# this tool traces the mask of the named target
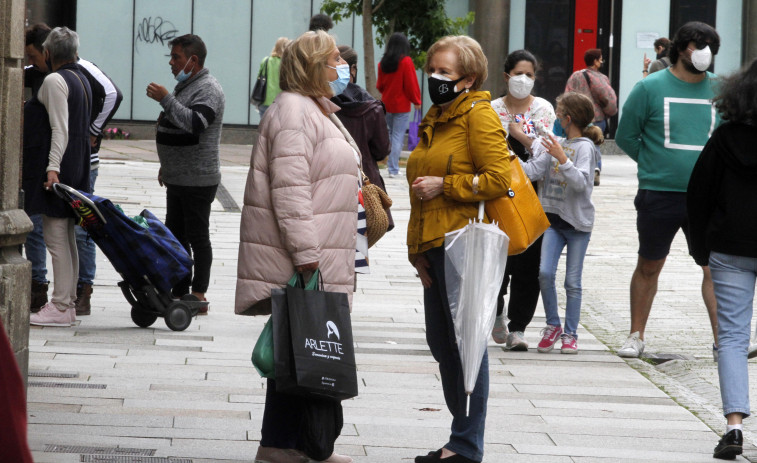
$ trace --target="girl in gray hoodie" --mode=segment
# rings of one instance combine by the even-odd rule
[[[566,354],[578,353],[577,336],[582,294],[581,278],[583,265],[594,221],[594,206],[591,200],[595,162],[595,152],[604,140],[601,130],[591,124],[594,116],[592,101],[582,93],[568,92],[558,97],[556,113],[559,123],[566,133],[566,138],[557,138],[551,135],[536,139],[531,147],[534,155],[528,162],[520,162],[525,172],[532,181],[539,181],[539,197],[551,225],[544,235],[541,252],[539,280],[547,325],[541,332],[542,338],[537,349],[541,353],[551,352],[558,340],[562,340],[561,353]],[[567,304],[564,329],[559,316],[555,280],[557,267],[562,251],[567,245],[567,254],[565,284]]]

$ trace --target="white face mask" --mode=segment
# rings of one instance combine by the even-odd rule
[[[694,67],[698,70],[703,72],[707,70],[711,64],[712,60],[712,54],[709,46],[707,46],[703,49],[696,49],[691,51],[691,61]]]
[[[534,80],[522,73],[521,75],[511,76],[508,81],[508,93],[517,99],[523,99],[529,96],[534,85]]]

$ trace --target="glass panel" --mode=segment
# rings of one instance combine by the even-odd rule
[[[160,104],[146,96],[147,85],[152,82],[165,86],[171,92],[175,86],[176,82],[168,64],[170,51],[168,43],[171,39],[191,32],[192,0],[164,0],[157,2],[150,0],[135,0],[134,61],[134,68],[132,88],[133,104],[133,119],[147,121],[156,120],[161,110]]]
[[[572,33],[570,23],[572,19],[569,0],[529,0],[526,5],[526,25],[525,47],[536,55],[541,65],[541,71],[537,76],[533,94],[546,99],[554,105],[556,97],[560,95],[564,90],[566,82],[572,71]]]
[[[672,38],[678,28],[690,21],[699,21],[704,22],[714,27],[716,23],[716,16],[717,0],[671,0],[670,27],[670,37]]]
[[[258,1],[254,3],[251,58],[250,73],[250,89],[254,85],[261,62],[265,57],[269,56],[278,37],[286,37],[294,39],[306,32],[309,24],[311,7],[310,0],[290,0],[286,2],[264,1]],[[253,107],[251,111],[250,123],[257,125],[260,120],[257,110]],[[247,102],[250,94],[246,94]]]
[[[123,99],[114,119],[131,119],[132,54],[132,10],[133,0],[112,0],[105,2],[98,0],[78,0],[77,14],[78,32],[80,39],[79,56],[94,63],[106,74],[110,77],[123,94]]]
[[[249,80],[243,71],[249,66],[250,48],[251,1],[247,0],[196,0],[194,4],[194,22],[193,33],[201,37],[205,43],[208,50],[205,65],[222,86],[225,94],[225,108],[223,122],[227,124],[248,124],[249,96],[251,89]],[[227,14],[218,14],[223,11]]]

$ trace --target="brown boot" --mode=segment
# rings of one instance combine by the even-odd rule
[[[48,291],[48,283],[42,283],[32,280],[31,285],[30,312],[37,313],[48,301],[47,291]]]
[[[81,316],[90,315],[91,311],[91,307],[90,303],[91,295],[93,291],[92,285],[86,284],[82,284],[77,287],[77,298],[74,302],[76,310],[76,315]]]

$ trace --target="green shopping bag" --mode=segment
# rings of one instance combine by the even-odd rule
[[[254,347],[251,358],[252,363],[255,368],[261,377],[275,379],[275,373],[273,347],[273,334],[271,318],[269,318],[264,327]]]
[[[254,347],[251,358],[252,364],[261,377],[275,379],[274,355],[273,348],[274,344],[273,339],[273,335],[272,316],[266,323]],[[296,272],[289,281],[287,286],[294,287],[303,287],[303,280]],[[317,278],[313,278],[304,289],[313,290],[317,289]]]

